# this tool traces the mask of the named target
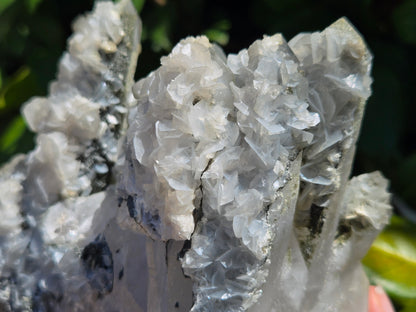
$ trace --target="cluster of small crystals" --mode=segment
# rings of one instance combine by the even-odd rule
[[[57,81],[51,84],[48,98],[35,98],[25,105],[23,114],[31,130],[38,133],[37,142],[37,150],[30,156],[39,167],[48,166],[48,170],[40,169],[37,181],[41,193],[50,193],[58,197],[74,197],[80,194],[85,195],[102,190],[108,185],[110,177],[110,168],[116,160],[117,152],[118,127],[121,121],[121,116],[128,111],[121,102],[124,89],[124,76],[110,70],[107,62],[117,55],[117,47],[123,45],[124,32],[119,12],[114,9],[110,2],[98,3],[94,15],[79,18],[74,25],[75,34],[69,41],[69,52],[65,53],[60,62]],[[55,193],[50,191],[52,183],[56,187]],[[49,205],[53,200],[45,200]],[[59,185],[62,180],[65,185]]]
[[[364,174],[357,177],[353,177],[347,184],[341,207],[341,219],[340,224],[345,223],[350,223],[351,226],[355,228],[354,233],[348,233],[351,234],[360,235],[362,230],[369,226],[373,227],[377,230],[382,230],[383,225],[388,223],[389,214],[376,213],[382,211],[388,211],[390,208],[389,201],[390,195],[387,191],[388,185],[388,181],[382,176],[380,172],[374,172],[370,174]],[[362,205],[364,201],[366,204]]]
[[[225,64],[225,57],[216,47],[211,45],[206,37],[184,39],[175,47],[169,56],[162,58],[162,66],[146,78],[138,82],[133,88],[134,94],[138,100],[137,106],[131,110],[127,138],[128,149],[127,153],[127,164],[121,188],[135,204],[129,213],[147,229],[148,233],[163,240],[173,239],[180,240],[189,239],[194,229],[193,211],[198,200],[196,191],[200,186],[200,176],[214,155],[226,146],[235,144],[238,136],[238,127],[227,119],[232,111],[232,95],[228,87],[232,76]]]
[[[314,138],[310,145],[304,150],[301,172],[301,186],[295,219],[295,229],[299,239],[304,248],[305,257],[312,257],[324,226],[316,226],[326,219],[331,219],[331,212],[335,219],[327,222],[331,224],[337,222],[338,214],[334,214],[339,197],[338,192],[342,192],[350,171],[365,102],[371,93],[370,87],[372,80],[370,76],[372,57],[361,38],[348,22],[344,20],[339,20],[321,33],[299,34],[289,42],[290,48],[294,51],[309,82],[308,103],[310,103],[311,110],[319,114],[321,122],[313,131]],[[313,214],[314,222],[310,221]]]
[[[264,257],[265,253],[267,233],[258,232],[260,228],[267,229],[265,217],[257,218],[265,208],[270,206],[280,194],[276,192],[283,187],[290,178],[291,162],[297,155],[302,147],[310,143],[313,137],[309,130],[320,122],[318,114],[309,112],[306,100],[307,89],[307,82],[300,72],[294,56],[288,48],[287,44],[280,34],[257,41],[247,50],[243,50],[237,55],[229,55],[228,64],[235,76],[234,81],[230,86],[234,95],[234,105],[237,109],[236,121],[240,130],[242,140],[239,144],[240,150],[240,166],[232,170],[223,165],[220,172],[227,172],[225,176],[218,179],[217,183],[210,193],[213,197],[216,190],[223,190],[222,196],[226,195],[228,200],[221,200],[218,208],[214,206],[216,211],[225,211],[228,218],[232,217],[234,231],[244,244],[260,258]],[[236,175],[236,183],[230,188],[228,181],[228,174]],[[215,173],[210,171],[210,176],[206,178],[212,179]]]
[[[49,96],[45,98],[34,98],[24,105],[23,114],[30,128],[37,133],[35,150],[27,155],[16,156],[0,173],[0,194],[4,195],[0,201],[0,210],[2,217],[0,224],[0,311],[39,311],[60,310],[56,305],[65,295],[64,269],[77,271],[80,277],[74,289],[80,290],[81,284],[88,284],[88,277],[84,276],[83,265],[76,253],[95,235],[93,229],[93,218],[106,196],[105,190],[111,182],[112,176],[111,169],[117,158],[117,144],[120,133],[119,127],[127,110],[124,103],[129,93],[125,91],[125,86],[132,77],[127,77],[137,57],[139,25],[136,14],[127,12],[133,8],[129,1],[123,1],[116,5],[110,2],[98,2],[94,12],[78,19],[74,25],[75,35],[69,39],[69,51],[62,56],[56,81],[51,82]],[[127,20],[135,20],[137,25],[130,29],[123,23]],[[116,60],[120,66],[112,71],[112,65]],[[62,264],[70,259],[74,260],[72,264]],[[124,22],[120,14],[125,14]],[[134,61],[131,65],[130,56]]]
[[[345,20],[340,20],[322,33],[300,35],[290,42],[290,48],[278,35],[253,44],[248,51],[242,51],[236,56],[229,56],[228,64],[234,76],[230,87],[233,93],[236,112],[235,118],[240,130],[239,146],[219,152],[202,176],[202,218],[192,237],[192,247],[185,255],[183,265],[185,272],[196,281],[194,311],[213,310],[237,310],[249,308],[261,294],[260,287],[267,278],[267,272],[260,267],[268,257],[273,237],[272,226],[268,221],[269,208],[284,209],[281,205],[271,205],[279,197],[279,189],[284,187],[289,173],[293,175],[300,175],[302,183],[297,205],[295,220],[295,228],[306,263],[310,261],[316,242],[329,245],[340,216],[339,201],[350,170],[364,104],[370,93],[370,79],[371,56],[359,36]],[[306,274],[307,289],[313,289],[319,279],[314,276],[323,271],[329,259],[321,260],[327,252],[316,257],[312,274]],[[292,171],[291,163],[299,149],[303,149],[302,169],[299,173]],[[316,292],[310,291],[303,302],[312,302]],[[325,224],[328,229],[326,235],[315,238]],[[322,207],[331,207],[331,212],[327,213]],[[369,233],[377,233],[378,229],[368,229]],[[253,254],[247,258],[247,249]],[[388,209],[381,213],[388,216]],[[304,231],[309,231],[305,239]],[[308,132],[303,130],[313,128]]]
[[[202,176],[202,219],[192,237],[192,247],[185,255],[183,265],[185,272],[198,282],[195,291],[197,297],[192,311],[200,311],[205,309],[219,311],[223,310],[234,311],[250,306],[261,294],[257,290],[264,281],[267,274],[261,267],[269,253],[273,234],[271,222],[268,217],[270,210],[282,208],[277,204],[273,205],[281,196],[279,190],[284,187],[290,177],[291,162],[298,154],[302,145],[308,144],[312,138],[306,130],[316,125],[319,121],[318,115],[307,110],[308,105],[305,101],[307,83],[299,72],[295,60],[286,43],[279,34],[255,42],[249,49],[228,57],[227,63],[234,75],[230,87],[233,93],[233,104],[235,108],[232,118],[238,126],[239,136],[235,146],[229,146],[217,154],[212,163]]]
[[[308,92],[306,101],[310,104],[310,110],[319,114],[320,122],[312,131],[313,138],[309,146],[304,148],[300,176],[301,181],[293,223],[294,234],[289,234],[285,239],[290,242],[286,253],[292,256],[281,264],[288,273],[280,272],[263,288],[270,297],[269,289],[275,289],[280,295],[273,300],[258,301],[252,310],[272,310],[279,306],[284,310],[297,311],[325,311],[329,309],[344,311],[351,309],[362,310],[366,308],[366,301],[362,294],[366,292],[367,282],[359,262],[382,226],[387,223],[389,214],[388,196],[382,196],[374,203],[366,202],[361,195],[362,189],[356,188],[354,194],[349,193],[345,198],[344,193],[351,167],[365,103],[371,92],[370,85],[371,56],[362,38],[345,19],[341,19],[320,33],[300,34],[289,42],[289,46],[299,61],[300,67],[308,81]],[[342,197],[347,201],[357,198],[357,205],[369,210],[372,205],[379,207],[380,222],[376,227],[364,220],[357,240],[356,228],[343,219]],[[370,186],[373,182],[378,186],[373,189],[378,194],[386,194],[386,180],[379,175],[374,174],[368,179],[361,179]],[[344,295],[337,295],[333,290],[342,287],[346,290]],[[278,268],[279,263],[274,263],[269,270],[274,270]],[[299,283],[304,284],[303,288],[296,287]],[[282,283],[286,280],[287,290]],[[290,276],[294,278],[295,282],[290,281]],[[354,308],[349,304],[354,301]],[[303,298],[296,301],[292,298]],[[345,235],[344,231],[353,235]]]
[[[388,222],[391,214],[390,195],[387,191],[388,181],[378,172],[353,177],[345,186],[345,192],[342,199],[338,204],[339,222],[336,235],[331,245],[331,251],[326,255],[329,260],[326,264],[326,268],[322,275],[323,284],[318,295],[318,300],[310,298],[316,294],[309,293],[300,310],[308,308],[313,312],[325,311],[329,308],[327,302],[332,302],[331,309],[335,311],[350,311],[353,303],[357,311],[365,310],[367,306],[367,299],[364,295],[368,290],[368,283],[362,268],[358,263],[364,257],[377,235]],[[343,295],[338,293],[342,287]],[[321,282],[316,278],[315,283]],[[339,270],[345,267],[350,269]]]
[[[364,174],[353,178],[344,186],[346,191],[335,206],[339,219],[339,223],[335,224],[336,233],[322,239],[332,247],[321,255],[315,253],[312,259],[306,256],[296,234],[293,230],[293,218],[288,220],[279,219],[279,223],[276,228],[278,232],[268,266],[269,274],[266,278],[266,283],[262,286],[263,296],[247,311],[309,311],[313,312],[332,311],[367,311],[367,303],[368,281],[359,261],[364,257],[378,233],[388,222],[391,212],[387,190],[388,182],[378,171],[370,174]],[[287,227],[289,231],[282,231],[281,227]],[[321,262],[316,262],[317,257]]]

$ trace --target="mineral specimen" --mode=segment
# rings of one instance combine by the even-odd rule
[[[33,98],[24,106],[23,113],[30,128],[37,133],[37,148],[27,155],[18,155],[2,168],[0,175],[0,311],[352,311],[367,311],[367,281],[359,262],[378,233],[389,220],[390,209],[387,182],[378,171],[348,180],[365,103],[371,92],[371,56],[362,38],[346,19],[341,19],[320,33],[300,34],[288,42],[279,34],[256,41],[247,49],[228,57],[205,37],[187,38],[179,42],[168,56],[162,58],[160,68],[134,84],[132,79],[139,50],[140,23],[130,2],[123,0],[118,3],[97,2],[94,12],[78,19],[66,53],[61,58],[57,80],[51,84],[48,98]]]
[[[139,49],[140,24],[131,2],[125,0],[115,5],[109,2],[97,3],[94,13],[78,19],[74,25],[75,34],[69,39],[68,50],[61,58],[57,80],[51,83],[48,98],[34,98],[24,106],[23,113],[30,128],[37,133],[36,149],[27,155],[16,156],[0,173],[0,208],[2,219],[0,226],[0,311],[16,311],[85,310],[88,306],[78,299],[92,295],[88,288],[95,289],[98,294],[111,290],[113,265],[100,250],[88,255],[87,249],[103,249],[107,254],[111,253],[103,236],[99,236],[101,244],[91,245],[91,241],[102,232],[111,216],[112,199],[115,179],[113,168],[117,160],[119,141],[123,134],[135,67]],[[111,271],[111,278],[94,277],[102,272],[107,276]],[[103,257],[104,265],[99,265],[99,257]],[[108,213],[104,213],[105,205],[109,205]],[[90,300],[95,309],[99,307]],[[100,217],[104,223],[98,224]]]

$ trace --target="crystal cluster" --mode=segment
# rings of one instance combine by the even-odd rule
[[[227,119],[233,112],[232,94],[229,88],[233,76],[226,65],[223,53],[216,47],[210,44],[206,37],[184,39],[174,48],[171,54],[161,60],[162,66],[146,78],[134,85],[133,92],[138,101],[137,106],[130,111],[129,126],[127,137],[127,162],[122,188],[132,199],[135,210],[132,214],[147,230],[152,237],[164,240],[185,240],[190,238],[195,226],[193,212],[195,208],[194,201],[200,201],[201,194],[196,194],[197,189],[201,192],[201,176],[218,151],[235,144],[238,137],[238,126]]]
[[[68,51],[61,58],[56,81],[51,83],[48,98],[34,98],[24,105],[23,114],[30,128],[37,133],[35,150],[27,155],[18,155],[0,171],[0,192],[3,196],[0,202],[1,221],[0,226],[0,311],[40,311],[61,310],[67,302],[76,302],[81,295],[70,297],[71,288],[80,292],[89,280],[82,271],[88,269],[88,261],[79,261],[79,254],[96,233],[94,227],[96,213],[111,195],[108,191],[116,178],[112,169],[117,161],[119,140],[122,136],[131,88],[139,47],[140,24],[130,1],[123,1],[114,6],[110,1],[97,3],[94,13],[79,18],[74,24],[75,33],[68,42]],[[83,310],[85,306],[80,303],[82,310],[75,305],[72,311]]]
[[[300,34],[288,42],[279,34],[255,41],[249,48],[227,56],[205,37],[187,38],[179,42],[168,56],[162,58],[160,67],[133,85],[132,79],[139,50],[140,23],[130,2],[123,0],[119,3],[97,2],[94,12],[78,19],[68,47],[60,62],[57,80],[51,84],[48,98],[34,98],[24,106],[23,114],[30,128],[38,134],[34,152],[16,157],[0,170],[0,250],[0,311],[351,311],[366,311],[368,282],[359,263],[377,234],[389,220],[390,209],[387,182],[377,171],[348,180],[365,103],[371,92],[371,56],[362,38],[346,19],[341,19],[320,33]]]

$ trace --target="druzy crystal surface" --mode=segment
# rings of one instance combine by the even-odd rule
[[[359,263],[377,234],[388,221],[391,209],[386,181],[378,171],[349,179],[355,148],[366,100],[370,95],[372,57],[362,38],[346,19],[340,19],[322,32],[300,34],[288,42],[280,34],[265,36],[237,54],[226,55],[205,37],[189,37],[179,42],[168,56],[163,57],[159,68],[134,84],[133,76],[139,51],[140,22],[130,1],[124,0],[118,3],[98,2],[93,12],[78,19],[74,25],[74,33],[60,62],[56,81],[51,83],[48,97],[31,99],[23,108],[23,114],[30,128],[37,133],[35,150],[26,155],[18,155],[0,170],[0,311],[240,311],[367,311],[367,280]]]

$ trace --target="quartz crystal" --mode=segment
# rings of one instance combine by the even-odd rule
[[[366,100],[370,95],[372,57],[360,35],[344,17],[321,32],[300,34],[288,42],[280,34],[265,36],[237,54],[226,55],[205,37],[190,37],[180,41],[169,54],[161,59],[161,66],[133,85],[133,76],[139,51],[140,22],[129,0],[97,3],[93,12],[77,19],[67,52],[61,57],[56,81],[52,82],[47,98],[34,98],[25,104],[22,112],[30,128],[37,133],[35,150],[26,155],[16,155],[0,172],[0,311],[320,311],[367,311],[367,280],[359,263],[375,237],[388,222],[391,211],[386,181],[379,172],[361,175],[348,181]]]

